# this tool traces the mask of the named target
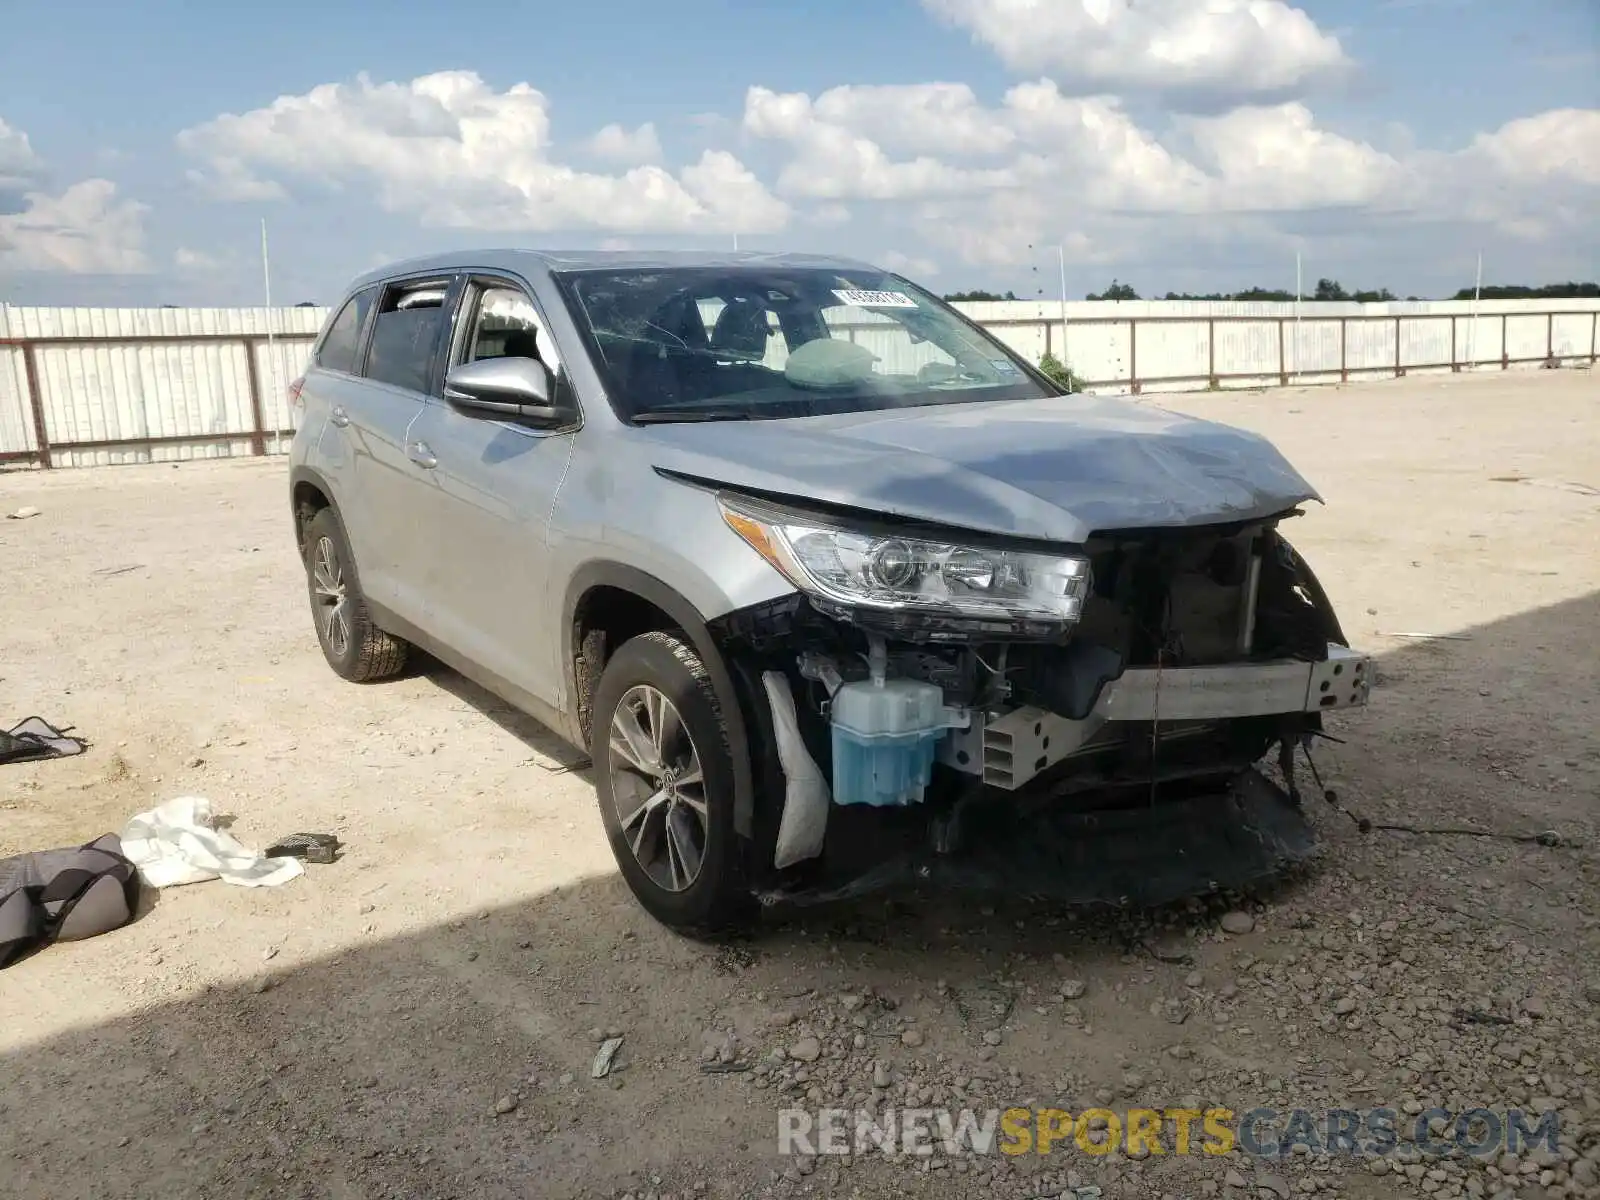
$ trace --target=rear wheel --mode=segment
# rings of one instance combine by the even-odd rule
[[[681,634],[652,631],[625,642],[607,662],[594,698],[590,749],[603,822],[621,873],[641,905],[662,923],[691,935],[714,934],[744,922],[753,908],[743,868],[743,846],[733,826],[733,764],[721,709],[703,662]]]
[[[409,644],[379,629],[371,620],[342,525],[331,508],[322,508],[307,525],[305,553],[310,602],[318,639],[328,663],[340,677],[355,682],[370,682],[392,677],[404,669]]]

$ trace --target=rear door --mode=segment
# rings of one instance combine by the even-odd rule
[[[446,315],[454,298],[455,279],[449,275],[391,281],[381,288],[357,379],[348,380],[334,398],[328,421],[347,443],[355,503],[340,499],[362,589],[372,602],[417,625],[424,617],[418,522],[433,491],[426,464],[408,450],[407,434],[437,383],[439,352],[446,339]]]
[[[422,517],[419,536],[426,547],[426,586],[430,606],[427,627],[449,646],[538,699],[554,705],[558,692],[554,611],[548,575],[548,518],[569,459],[580,414],[572,387],[539,306],[519,280],[485,274],[465,279],[455,330],[441,367],[493,357],[535,357],[551,371],[553,401],[571,408],[573,421],[555,431],[464,413],[440,398],[430,402],[412,430],[410,441],[436,463],[431,473],[439,491],[435,502]]]

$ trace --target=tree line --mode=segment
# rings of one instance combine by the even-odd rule
[[[1512,285],[1485,285],[1478,294],[1485,300],[1600,298],[1600,282],[1566,282],[1538,286]],[[1304,301],[1348,301],[1368,303],[1397,300],[1401,298],[1387,288],[1347,290],[1335,279],[1319,279],[1313,292],[1299,296]],[[1148,298],[1183,301],[1264,301],[1293,302],[1296,298],[1294,291],[1256,287],[1230,293],[1217,292],[1204,294],[1172,292]],[[1132,286],[1114,279],[1110,286],[1098,293],[1091,292],[1083,298],[1090,301],[1128,301],[1144,299]],[[981,290],[948,293],[943,298],[949,302],[1017,300],[1017,295],[1011,290],[1003,294]],[[1472,286],[1458,290],[1450,300],[1472,300],[1476,291]],[[1425,297],[1409,295],[1404,298],[1414,302]]]

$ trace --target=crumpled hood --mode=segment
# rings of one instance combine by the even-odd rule
[[[793,419],[657,425],[633,430],[649,441],[655,466],[721,483],[977,530],[1079,544],[1094,531],[1200,525],[1266,517],[1320,496],[1267,439],[1244,430],[1117,398],[1076,395],[1015,402],[952,404]]]

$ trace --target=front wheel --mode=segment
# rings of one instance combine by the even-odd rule
[[[621,873],[639,903],[659,921],[682,932],[701,936],[724,931],[747,920],[753,907],[743,868],[743,848],[733,824],[734,792],[731,752],[720,705],[704,665],[693,647],[677,633],[650,632],[629,640],[608,660],[595,693],[591,727],[591,754],[603,822]]]

